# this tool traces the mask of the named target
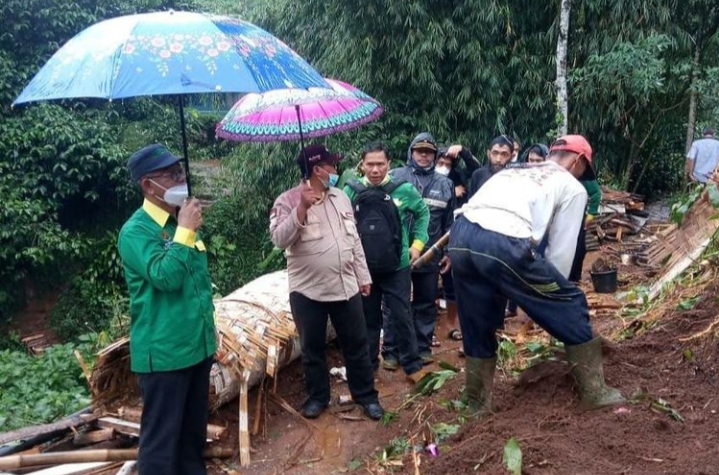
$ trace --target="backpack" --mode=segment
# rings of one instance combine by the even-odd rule
[[[367,264],[371,273],[385,273],[397,270],[401,262],[402,250],[402,226],[399,211],[390,195],[393,191],[406,182],[404,181],[390,182],[383,186],[377,187],[368,187],[356,180],[351,180],[346,184],[357,194],[352,202],[359,236],[363,247]]]

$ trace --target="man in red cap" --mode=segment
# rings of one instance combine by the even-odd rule
[[[338,179],[336,164],[343,158],[338,154],[332,154],[322,145],[309,145],[302,150],[296,159],[304,180],[297,186],[283,193],[276,199],[270,215],[270,232],[273,243],[286,252],[291,310],[300,338],[307,396],[301,415],[307,418],[318,418],[330,402],[330,382],[326,360],[327,318],[329,317],[336,331],[347,370],[348,386],[354,402],[362,407],[365,414],[373,420],[380,420],[385,412],[378,401],[368,349],[368,342],[362,299],[370,294],[372,280],[357,229],[352,205],[348,197],[335,186]]]
[[[452,267],[466,359],[466,394],[470,408],[477,414],[492,412],[491,391],[496,364],[497,339],[494,332],[502,326],[507,299],[514,301],[536,322],[550,334],[565,344],[567,357],[579,389],[582,408],[594,409],[625,402],[619,391],[606,385],[603,377],[601,339],[593,337],[585,294],[568,279],[588,194],[579,180],[594,178],[591,146],[583,136],[567,134],[552,144],[547,162],[507,168],[493,175],[459,212],[451,231],[448,249]],[[546,233],[549,238],[544,258],[535,249]]]

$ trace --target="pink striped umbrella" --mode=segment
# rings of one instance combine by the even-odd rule
[[[300,140],[304,149],[304,138],[315,138],[353,129],[377,119],[384,111],[378,101],[351,85],[338,80],[326,79],[332,88],[287,89],[274,90],[261,93],[251,93],[244,96],[237,102],[217,126],[216,135],[229,140],[253,142],[271,142]]]

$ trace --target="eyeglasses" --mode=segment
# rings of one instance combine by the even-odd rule
[[[185,172],[183,168],[179,168],[169,171],[152,175],[147,175],[146,178],[157,178],[165,176],[169,176],[172,181],[176,182],[180,182],[186,177]]]

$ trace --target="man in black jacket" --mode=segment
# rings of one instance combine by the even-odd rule
[[[487,151],[487,155],[489,163],[475,171],[472,175],[470,182],[470,188],[469,197],[473,196],[486,181],[499,171],[505,168],[512,158],[514,145],[512,139],[505,135],[500,135],[492,140]]]
[[[390,171],[393,179],[409,182],[417,189],[430,210],[430,220],[428,230],[429,238],[426,248],[431,246],[448,231],[452,223],[455,206],[455,193],[453,181],[435,171],[435,164],[437,145],[432,135],[426,132],[418,135],[411,143],[407,153],[407,165]],[[437,319],[437,308],[435,302],[438,292],[439,271],[448,269],[448,259],[439,255],[421,267],[412,271],[412,314],[415,326],[419,354],[426,365],[433,361],[431,348]],[[390,370],[397,369],[396,360],[391,357],[396,353],[392,331],[385,326],[383,354],[384,358],[383,367]]]

